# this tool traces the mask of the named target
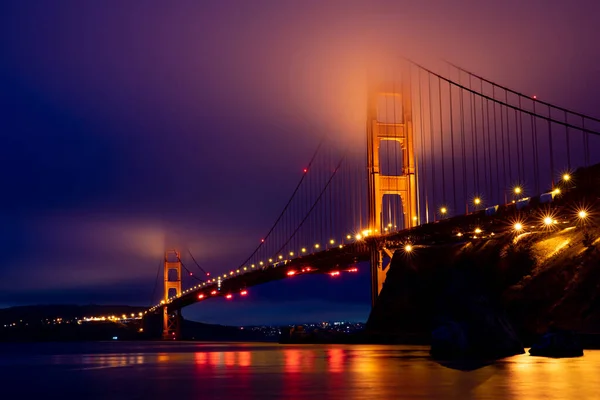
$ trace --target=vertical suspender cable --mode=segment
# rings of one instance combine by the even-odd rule
[[[484,189],[487,193],[487,196],[490,196],[490,192],[489,188],[491,177],[488,180],[487,175],[488,167],[488,162],[492,163],[488,158],[486,152],[487,152],[488,144],[486,143],[486,139],[489,134],[489,132],[486,133],[486,127],[484,109],[484,104],[483,97],[480,98],[481,106],[481,127],[483,134],[482,141],[483,139],[483,146],[484,180],[485,184],[484,185]],[[480,80],[480,91],[483,96],[483,82],[484,81]]]
[[[496,188],[500,187],[500,175],[499,177],[500,172],[499,163],[498,146],[497,123],[497,116],[496,112],[497,106],[495,102],[492,103],[493,109],[494,133],[494,145],[495,153],[496,175]],[[496,202],[502,197],[500,191],[497,191],[496,196]],[[492,92],[493,90],[492,96],[495,101],[495,86],[492,86]],[[506,189],[505,183],[502,190]]]
[[[475,107],[474,102],[474,95],[471,91],[469,94],[469,108],[471,120],[471,151],[473,170],[473,189],[476,194],[479,190],[478,163],[477,152],[477,137],[476,132],[474,111]],[[471,77],[469,74],[469,89],[471,89]],[[465,199],[467,203],[468,203],[468,199]]]
[[[457,212],[457,205],[456,188],[457,184],[456,179],[455,160],[454,151],[454,130],[453,123],[452,86],[450,82],[448,82],[449,96],[450,127],[451,150],[452,160],[452,174],[453,178],[452,182],[453,194],[453,209]]]
[[[441,81],[442,79],[438,78],[438,87],[439,105],[440,127],[440,141],[442,168],[442,199],[445,207],[447,207],[446,200],[446,191],[445,170],[444,147],[443,123],[442,104]]]
[[[570,172],[571,168],[570,147],[569,129],[568,125],[567,127],[566,125],[566,131],[565,136],[566,142],[567,162],[567,167]],[[566,111],[564,111],[565,123],[566,124],[568,124],[568,116]]]
[[[511,185],[514,183],[512,175],[512,165],[511,148],[510,133],[509,114],[509,110],[507,107],[506,112],[506,133],[508,153],[507,161],[508,161],[509,182]],[[507,90],[504,91],[505,95],[505,99],[504,100],[505,104],[508,104]]]
[[[524,145],[525,135],[523,131],[523,125],[522,118],[523,112],[519,111],[519,127],[520,131],[519,135],[521,146],[520,152],[521,160],[521,179],[525,180],[525,166]],[[522,109],[521,96],[518,97],[519,101],[519,110],[523,110]]]
[[[436,207],[435,203],[437,200],[435,195],[436,191],[436,187],[435,176],[436,176],[435,169],[435,147],[434,143],[433,122],[433,106],[432,102],[431,79],[431,73],[428,73],[427,78],[428,76],[429,108],[430,122],[429,126],[431,154],[430,155],[431,164],[432,172],[432,200],[435,208]],[[434,222],[436,219],[437,210],[434,208]]]
[[[460,87],[460,103],[459,101],[461,124],[461,154],[462,174],[463,180],[462,178],[463,196],[463,200],[467,205],[467,192],[468,194],[467,185],[467,163],[466,152],[465,129],[464,102],[464,90]],[[465,211],[468,212],[468,210]]]
[[[428,198],[427,175],[425,155],[424,148],[425,144],[424,137],[424,124],[423,111],[422,92],[422,88],[421,69],[418,67],[419,92],[420,122],[420,153],[421,167],[418,172],[418,180],[423,182],[422,186],[424,189],[425,213],[425,219],[426,223],[429,223],[429,211]],[[419,219],[422,223],[422,217],[420,214]]]
[[[551,115],[551,109],[549,105],[548,108],[548,113],[549,117],[548,122],[548,130],[549,144],[550,160],[551,182],[552,188],[554,188],[555,182],[554,160],[553,149],[552,130],[551,121],[550,123]]]
[[[534,147],[533,145],[535,164],[535,192],[540,194],[540,180],[539,157],[538,147],[537,130],[537,117],[535,116],[536,112],[536,102],[537,101],[533,100],[533,111],[534,115],[532,115],[533,125]]]

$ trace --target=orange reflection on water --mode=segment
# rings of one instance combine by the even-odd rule
[[[301,372],[300,363],[300,356],[301,358],[300,350],[296,349],[284,349],[285,367],[285,372],[290,373],[297,372]]]
[[[222,353],[215,352],[211,352],[210,354],[209,352],[209,363],[210,365],[217,366],[222,364],[221,359],[222,361]]]
[[[600,355],[600,351],[585,351],[583,357],[557,359],[541,357],[532,357],[525,354],[513,357],[507,360],[506,366],[509,377],[506,381],[510,395],[514,399],[532,400],[537,399],[542,400],[588,398],[597,398],[600,391]]]
[[[327,350],[328,360],[328,370],[331,372],[342,372],[344,369],[344,358],[345,356],[343,348],[332,348]]]
[[[206,364],[207,362],[207,354],[203,352],[199,352],[195,353],[195,362],[197,365]]]
[[[236,366],[245,367],[251,366],[252,362],[252,355],[250,351],[238,352],[229,351],[227,352],[196,352],[194,355],[195,365],[201,365],[208,364],[214,366],[222,366],[224,365],[228,367]]]
[[[247,351],[243,351],[245,352],[241,352],[237,353],[238,357],[238,362],[239,366],[246,367],[250,366],[252,362],[251,356],[251,352]]]
[[[235,353],[233,352],[225,352],[224,355],[224,364],[227,366],[234,366],[235,364]]]

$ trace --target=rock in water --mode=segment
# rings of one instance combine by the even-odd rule
[[[492,360],[524,353],[524,349],[510,323],[503,313],[495,308],[486,297],[461,296],[462,298],[452,300],[444,315],[433,330],[430,353],[433,358],[446,360],[463,359]]]
[[[550,331],[543,335],[540,341],[532,346],[528,353],[532,356],[541,356],[558,358],[573,357],[578,357],[583,356],[583,349],[576,334],[570,331],[563,331],[555,329],[551,329]]]

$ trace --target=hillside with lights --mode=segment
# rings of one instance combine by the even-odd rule
[[[600,230],[598,222],[600,215],[600,166],[596,166],[577,171],[568,198],[529,209],[525,208],[502,221],[487,225],[475,223],[470,229],[454,233],[455,240],[446,242],[408,245],[403,249],[396,250],[380,296],[368,320],[367,329],[372,335],[391,341],[427,343],[436,325],[452,319],[462,320],[471,318],[475,308],[497,310],[511,325],[524,343],[529,343],[550,328],[573,330],[585,335],[600,334]],[[563,195],[556,188],[554,194]]]

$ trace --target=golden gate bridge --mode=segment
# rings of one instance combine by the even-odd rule
[[[591,222],[596,185],[590,180],[594,169],[583,170],[600,160],[600,119],[545,102],[534,95],[523,94],[449,63],[448,74],[443,75],[406,59],[390,80],[371,86],[368,96],[365,146],[360,152],[324,135],[306,166],[298,172],[299,178],[291,195],[272,225],[246,259],[223,274],[211,275],[188,253],[202,274],[195,274],[183,263],[180,251],[167,250],[163,262],[164,299],[148,309],[145,314],[163,313],[163,339],[180,338],[180,312],[183,307],[215,297],[245,296],[251,286],[305,274],[328,274],[334,277],[356,272],[358,263],[368,261],[371,267],[372,305],[376,303],[383,286],[391,259],[397,250],[406,255],[437,243],[485,240],[501,234],[519,235],[538,229],[558,229],[559,223],[570,224],[582,229]],[[184,288],[184,277],[191,282]]]

